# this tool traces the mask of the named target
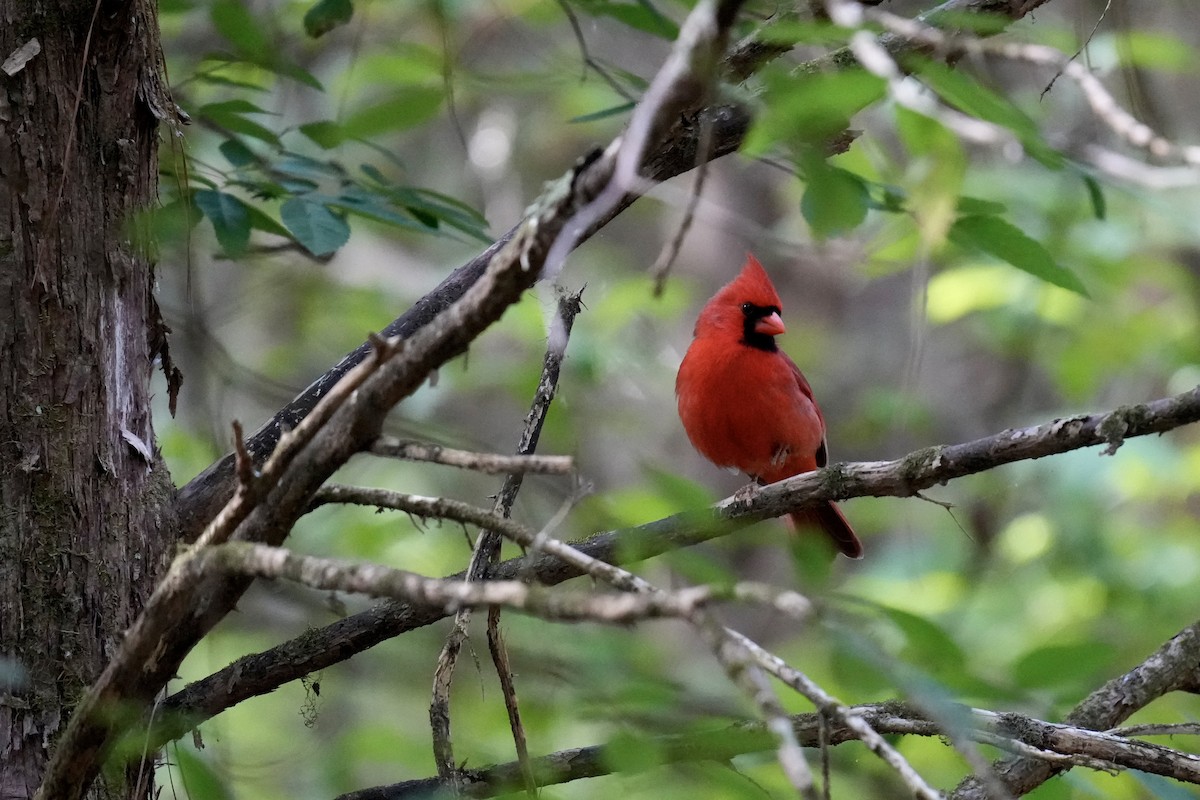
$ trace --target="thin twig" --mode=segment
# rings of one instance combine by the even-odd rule
[[[1184,629],[1129,672],[1112,679],[1089,695],[1068,714],[1064,725],[1033,731],[1030,740],[1036,747],[1068,753],[1077,753],[1123,766],[1200,784],[1200,756],[1184,754],[1150,743],[1101,732],[1115,727],[1136,711],[1169,692],[1193,690],[1200,682],[1200,621]],[[1040,759],[1010,758],[993,763],[994,771],[1014,795],[1024,795],[1069,767]],[[957,786],[951,796],[952,800],[986,800],[988,793],[975,777],[968,777]],[[1027,729],[1025,717],[981,711],[977,715],[1004,725],[1000,732],[1010,735]]]
[[[440,776],[454,782],[457,769],[453,756],[449,694],[457,659],[467,635],[472,613],[471,608],[463,608],[456,613],[453,627],[444,644],[435,669],[430,714],[434,754]],[[543,369],[517,445],[518,458],[533,458],[549,407],[556,393],[563,355],[575,318],[581,309],[581,293],[560,295],[555,321],[561,326],[562,346],[548,348],[543,360]],[[502,688],[519,763],[528,766],[528,750],[516,699],[515,688],[505,649],[497,628],[500,611],[495,608],[489,610],[487,632],[490,650]],[[480,533],[466,573],[468,581],[485,579],[499,557],[501,534],[486,528]],[[507,476],[493,506],[493,513],[508,518],[523,481],[524,472],[513,470]],[[526,789],[533,790],[532,773],[526,768]]]
[[[683,241],[695,218],[696,209],[701,196],[708,172],[712,145],[712,121],[703,117],[700,121],[700,131],[698,140],[696,177],[682,218],[674,235],[660,254],[651,270],[651,276],[654,282],[653,297],[661,297],[672,266],[680,251]]]
[[[1099,27],[1105,18],[1112,5],[1112,0],[1107,0],[1106,4],[1097,18],[1091,30],[1077,49],[1068,59],[1070,61],[1075,61],[1082,53],[1092,41]],[[1046,94],[1050,92],[1057,79],[1063,74],[1060,69],[1051,79],[1039,95],[1039,99],[1044,99]]]
[[[574,469],[574,459],[569,456],[507,455],[474,452],[451,448],[431,443],[386,436],[381,436],[371,447],[371,452],[376,455],[406,460],[432,463],[492,474],[519,473],[550,474],[570,474]]]
[[[513,739],[518,762],[521,766],[525,791],[531,797],[537,797],[537,786],[529,755],[527,738],[521,718],[519,702],[516,690],[515,679],[502,633],[499,626],[501,610],[498,606],[488,608],[486,631],[489,650],[500,683],[510,729]]]
[[[1077,84],[1096,117],[1125,142],[1158,158],[1176,158],[1190,166],[1200,166],[1200,146],[1177,144],[1167,139],[1124,109],[1096,76],[1089,69],[1053,47],[1029,43],[997,42],[959,34],[948,34],[919,20],[909,19],[882,10],[865,8],[855,3],[839,0],[830,6],[838,24],[855,26],[864,20],[875,22],[909,41],[921,43],[941,53],[992,54],[1003,58],[1054,68]],[[855,36],[855,55],[866,56],[865,67],[887,79],[897,100],[935,117],[966,138],[983,142],[1012,141],[1012,134],[997,126],[943,107],[933,108],[928,98],[920,99],[906,90],[892,59],[874,36],[860,30]]]
[[[227,541],[237,527],[250,515],[262,495],[276,484],[295,458],[320,430],[332,415],[349,399],[352,394],[391,357],[403,351],[405,342],[399,339],[381,340],[373,335],[369,338],[373,354],[344,375],[317,403],[309,414],[294,428],[283,434],[252,483],[239,481],[237,492],[205,528],[194,545],[198,548]],[[250,464],[249,452],[243,442],[237,449],[239,470],[247,469]]]
[[[897,750],[891,746],[867,720],[857,715],[805,675],[737,631],[726,629],[730,637],[745,647],[758,665],[805,697],[838,724],[845,725],[877,756],[893,769],[918,800],[942,800],[942,794],[931,787]]]
[[[1127,738],[1138,736],[1151,736],[1200,735],[1200,723],[1151,723],[1114,728],[1106,732],[1108,733]]]
[[[646,153],[676,121],[678,114],[689,106],[702,103],[707,96],[718,65],[724,54],[729,29],[743,0],[701,0],[684,21],[670,56],[658,72],[631,115],[630,122],[617,147],[613,175],[598,196],[578,212],[560,232],[547,254],[543,277],[555,282],[566,257],[573,250],[583,234],[614,209],[625,195],[636,189]]]
[[[820,800],[811,769],[796,737],[794,728],[773,688],[746,643],[751,640],[733,635],[710,614],[698,609],[688,619],[708,644],[718,662],[724,669],[731,682],[743,690],[755,703],[766,727],[776,739],[776,758],[789,782],[804,800]]]

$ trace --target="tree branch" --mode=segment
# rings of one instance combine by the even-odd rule
[[[1133,769],[1200,785],[1200,756],[1175,749],[1066,724],[1052,723],[1025,716],[963,707],[968,726],[964,733],[980,743],[1027,752],[1041,751],[1047,767],[1065,762],[1109,769]],[[764,723],[742,722],[705,732],[648,737],[644,752],[657,754],[661,765],[702,761],[725,762],[739,755],[769,750],[775,744]],[[620,767],[602,745],[560,751],[532,760],[540,787],[616,773]],[[913,707],[898,702],[852,706],[848,712],[881,734],[932,737],[945,737],[948,731]],[[463,797],[484,798],[506,793],[521,784],[516,762],[463,770]],[[364,789],[339,796],[338,800],[406,800],[430,796],[447,788],[438,778],[429,778]],[[821,744],[820,714],[806,713],[789,717],[797,740],[808,748]],[[857,733],[846,725],[827,722],[826,742],[834,746],[860,740]],[[1200,666],[1191,664],[1194,675],[1200,678]]]
[[[808,600],[794,592],[753,583],[724,586],[694,586],[672,591],[657,590],[652,592],[553,590],[518,580],[471,581],[458,579],[436,579],[373,563],[302,555],[283,548],[245,542],[233,542],[207,548],[189,561],[186,569],[198,577],[212,571],[272,580],[286,579],[317,590],[349,592],[398,599],[419,606],[429,606],[445,616],[465,607],[503,607],[552,621],[621,624],[666,617],[689,618],[699,609],[714,602],[730,600],[759,603],[796,618],[806,616],[810,607]]]
[[[405,460],[432,463],[492,474],[518,473],[553,474],[570,474],[574,469],[573,459],[569,456],[507,455],[471,452],[420,441],[400,439],[386,435],[380,437],[371,445],[370,452],[376,455]]]
[[[1126,674],[1110,681],[1083,700],[1066,718],[1066,725],[1085,731],[1109,731],[1157,698],[1174,691],[1195,691],[1200,685],[1200,621],[1180,632],[1142,663]],[[1014,794],[1024,795],[1067,768],[1062,765],[1022,758],[1009,758],[994,763],[996,774]],[[987,800],[988,795],[974,778],[967,778],[957,786],[950,800]],[[1165,773],[1147,764],[1130,767],[1194,782],[1191,772]],[[1048,735],[1029,743],[1044,749],[1056,750],[1060,739]],[[1096,757],[1122,764],[1107,750]],[[1138,743],[1150,753],[1160,753],[1153,744]],[[1175,759],[1166,759],[1174,769]],[[1097,735],[1107,737],[1112,733]]]
[[[453,779],[456,767],[453,755],[449,694],[457,661],[471,618],[471,609],[465,608],[455,614],[454,624],[444,643],[435,668],[429,713],[435,762],[441,777]],[[548,348],[543,359],[543,368],[516,448],[518,453],[527,456],[535,452],[551,402],[555,396],[566,346],[576,317],[581,310],[581,292],[560,294],[552,326],[556,326],[561,340]],[[509,712],[519,762],[526,762],[528,755],[523,730],[520,726],[515,690],[506,652],[498,628],[498,611],[491,609],[488,616],[488,641]],[[483,528],[480,533],[465,574],[467,581],[484,580],[499,558],[502,537],[499,532]],[[493,511],[507,520],[523,482],[523,474],[514,472],[506,477],[494,503]],[[531,777],[525,782],[532,788]]]
[[[1004,432],[967,443],[923,449],[896,461],[837,465],[765,487],[748,503],[727,499],[713,509],[683,513],[635,528],[599,533],[573,546],[587,555],[609,563],[630,563],[731,533],[759,519],[782,514],[805,503],[861,496],[910,496],[933,485],[1023,459],[1033,459],[1105,443],[1110,448],[1127,438],[1161,432],[1200,420],[1200,387],[1174,397],[1120,408],[1108,413],[1056,420],[1037,426]],[[386,602],[263,652],[245,656],[217,673],[187,686],[164,701],[173,723],[166,736],[174,738],[231,706],[346,659],[389,638],[432,623],[446,616],[428,608]],[[567,564],[551,553],[538,552],[500,564],[491,577],[506,580],[527,574],[540,583],[550,586],[584,574],[580,568]],[[497,520],[464,522],[488,526]],[[1118,721],[1092,727],[1111,728]]]

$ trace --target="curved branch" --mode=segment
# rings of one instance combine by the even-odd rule
[[[763,605],[798,620],[807,617],[812,610],[809,601],[798,593],[755,583],[741,583],[724,586],[697,585],[676,590],[598,592],[573,590],[552,590],[520,580],[493,580],[435,579],[374,563],[302,555],[283,548],[245,542],[234,542],[203,549],[188,567],[199,573],[213,571],[269,579],[286,579],[314,589],[364,594],[376,597],[391,597],[449,614],[466,607],[505,607],[551,621],[620,624],[667,617],[689,618],[702,608],[720,601],[739,601]]]
[[[629,563],[722,536],[769,516],[778,516],[806,503],[861,496],[910,496],[929,486],[1005,464],[1102,444],[1111,449],[1126,438],[1162,432],[1200,420],[1200,387],[1175,397],[1119,408],[1109,413],[1056,420],[1039,426],[1007,431],[967,443],[923,449],[896,461],[836,465],[765,487],[749,502],[724,501],[715,508],[683,513],[635,528],[599,533],[573,546],[585,554],[610,563]],[[447,615],[399,602],[386,602],[263,652],[246,656],[214,674],[189,685],[167,699],[163,707],[173,719],[165,737],[176,738],[195,725],[240,702],[347,659],[390,638],[434,622]],[[537,553],[501,563],[491,577],[508,580],[524,574],[548,586],[582,575],[582,571],[547,553]],[[1121,720],[1092,727],[1111,728]]]
[[[1044,766],[1079,765],[1097,769],[1133,769],[1200,785],[1200,756],[1167,747],[1066,724],[1052,723],[1018,714],[1000,714],[987,710],[962,708],[969,725],[962,733],[978,742],[1024,753],[1036,752]],[[705,761],[725,762],[739,755],[769,750],[775,742],[761,722],[742,722],[705,732],[650,737],[643,751],[657,754],[659,765]],[[555,752],[532,760],[539,787],[619,772],[603,744]],[[944,727],[901,702],[851,706],[853,715],[881,734],[932,737],[946,737]],[[483,798],[496,796],[521,785],[517,762],[463,770],[462,797]],[[339,796],[338,800],[407,800],[428,797],[447,788],[439,778],[427,778],[360,790]],[[796,739],[805,747],[820,747],[822,721],[816,712],[790,716]],[[860,740],[858,734],[845,725],[831,724],[827,721],[826,743],[834,746]],[[1192,674],[1200,673],[1200,668],[1193,661]]]
[[[1186,628],[1166,643],[1147,659],[1128,673],[1110,681],[1083,700],[1066,718],[1066,725],[1085,731],[1107,731],[1115,728],[1135,712],[1163,695],[1176,691],[1196,692],[1200,687],[1200,621]],[[1023,795],[1065,770],[1066,766],[1023,758],[1008,758],[994,764],[996,774],[1014,794]],[[950,800],[987,800],[988,795],[974,778],[966,778],[953,792]],[[1191,777],[1162,772],[1150,766],[1136,766],[1135,768],[1195,782]],[[1054,739],[1048,737],[1033,744],[1046,749],[1053,749]],[[1105,759],[1120,763],[1106,755],[1100,755]],[[1138,743],[1147,748],[1156,746]]]

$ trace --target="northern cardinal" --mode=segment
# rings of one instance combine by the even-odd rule
[[[764,268],[751,254],[739,275],[720,290],[702,309],[694,330],[694,338],[681,363],[676,383],[679,416],[694,447],[715,465],[740,469],[762,485],[823,467],[827,463],[826,426],[809,384],[795,363],[779,349],[774,338],[786,330],[781,318],[781,301]],[[797,526],[816,525],[828,535],[840,552],[852,558],[862,557],[862,544],[834,502],[826,502],[789,515]]]

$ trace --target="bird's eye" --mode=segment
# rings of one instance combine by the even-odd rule
[[[741,309],[743,313],[748,316],[752,313],[753,307],[751,303],[747,302],[741,305]]]

